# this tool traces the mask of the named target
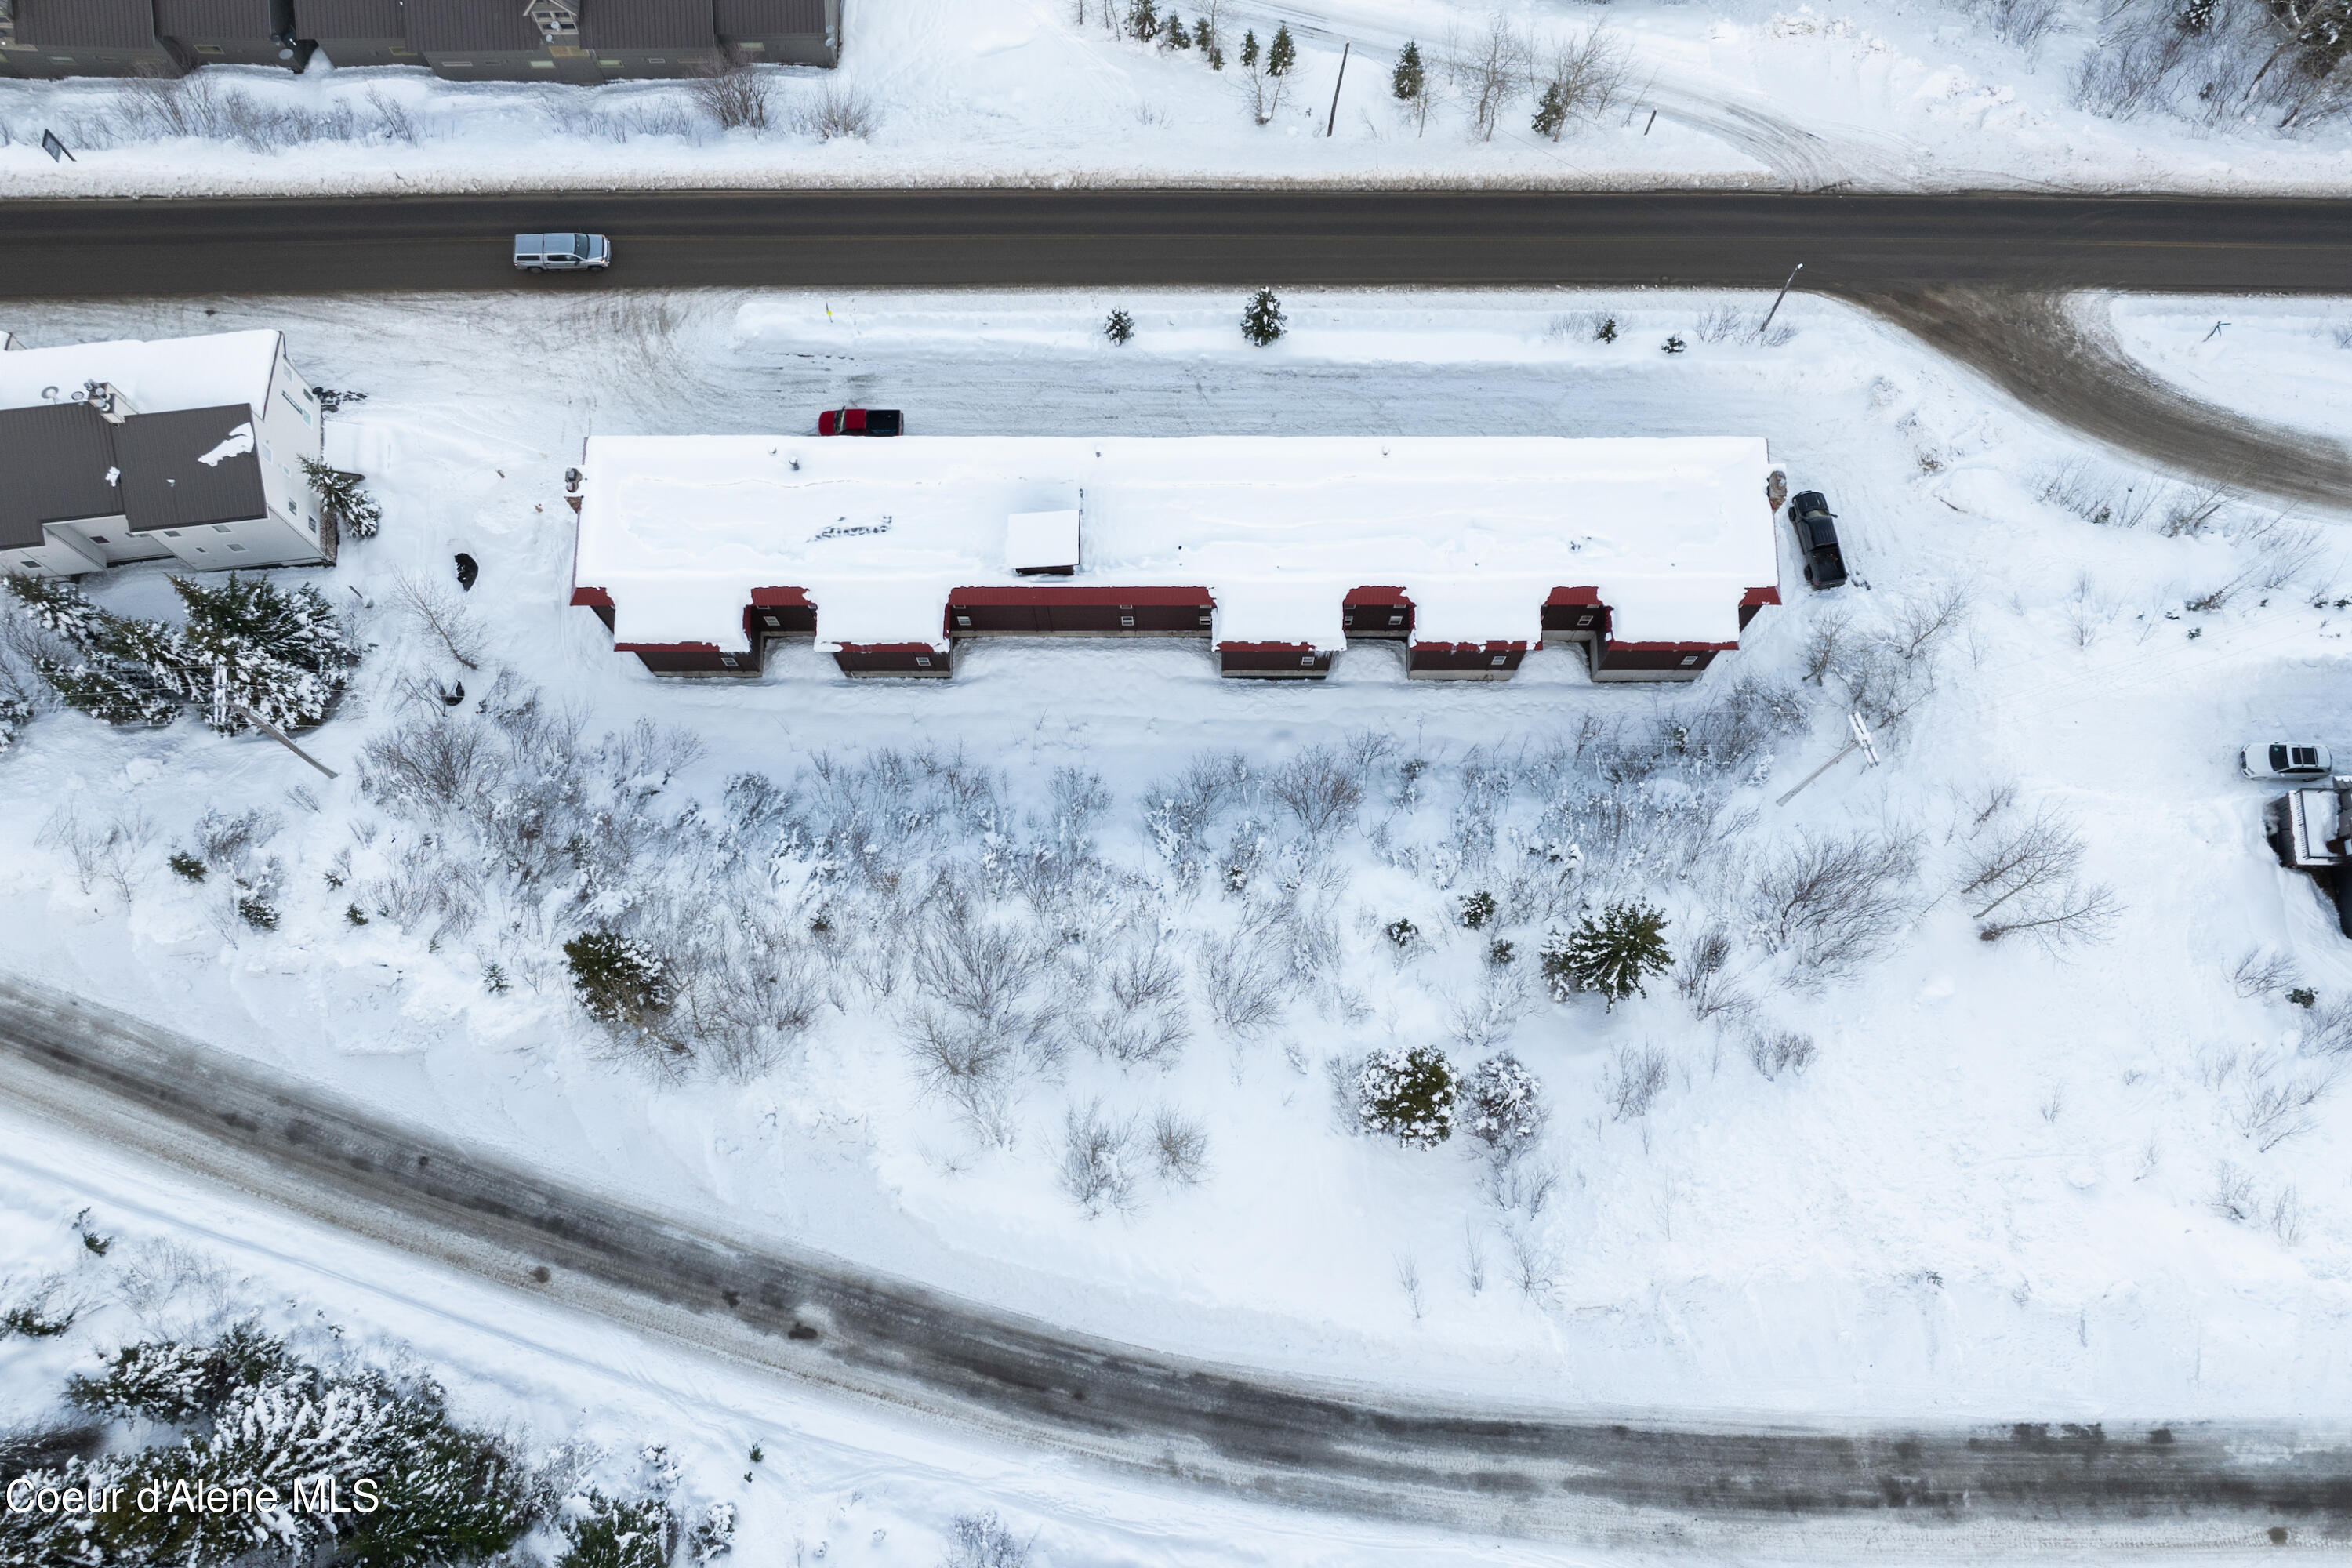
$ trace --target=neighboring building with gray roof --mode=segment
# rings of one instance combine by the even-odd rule
[[[0,33],[0,56],[15,74],[32,79],[101,76],[179,77],[194,62],[191,54],[160,31],[152,0],[11,0],[7,27]]]
[[[68,577],[125,563],[169,557],[195,570],[332,563],[337,542],[300,465],[322,453],[319,405],[285,355],[281,333],[262,331],[146,342],[110,342],[0,353],[0,569]]]

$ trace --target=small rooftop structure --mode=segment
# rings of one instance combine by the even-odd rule
[[[1607,648],[1679,650],[1673,670],[1694,676],[1713,652],[1733,647],[1757,604],[1777,602],[1778,564],[1765,444],[1759,438],[1367,437],[909,437],[873,444],[782,437],[592,437],[583,458],[574,586],[630,650],[703,648],[756,668],[758,627],[744,614],[765,592],[791,590],[814,607],[819,645],[836,653],[887,647],[947,656],[953,637],[990,631],[1096,635],[1078,626],[988,626],[942,611],[1011,602],[1003,592],[1036,573],[1076,569],[1067,587],[1022,589],[1038,606],[1093,605],[1141,616],[1105,624],[1107,635],[1144,635],[1146,591],[1181,600],[1164,635],[1211,635],[1223,653],[1279,651],[1281,673],[1322,673],[1352,635],[1368,583],[1382,584],[1379,618],[1421,649],[1476,656],[1463,670],[1506,671],[1548,634]],[[1556,627],[1550,605],[1580,611],[1589,634]]]

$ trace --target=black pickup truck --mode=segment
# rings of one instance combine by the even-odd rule
[[[1797,493],[1787,508],[1805,559],[1804,576],[1815,590],[1841,586],[1848,578],[1830,506],[1824,494],[1816,490]]]

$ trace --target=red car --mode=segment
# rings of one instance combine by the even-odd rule
[[[823,411],[818,421],[818,435],[823,436],[848,435],[853,436],[895,437],[903,432],[903,415],[898,410],[853,408]]]

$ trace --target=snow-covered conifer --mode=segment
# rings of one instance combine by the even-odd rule
[[[1392,1047],[1371,1054],[1359,1070],[1355,1086],[1360,1123],[1369,1131],[1394,1137],[1406,1148],[1433,1148],[1444,1142],[1453,1131],[1456,1086],[1456,1073],[1443,1051],[1431,1046]]]
[[[1113,343],[1123,345],[1132,339],[1134,328],[1131,315],[1123,309],[1115,309],[1107,319],[1103,329],[1105,336]]]
[[[1181,20],[1181,15],[1171,12],[1163,27],[1160,45],[1164,49],[1178,50],[1191,49],[1193,40]]]
[[[1578,992],[1598,992],[1610,1005],[1636,994],[1646,994],[1643,982],[1671,968],[1673,958],[1663,933],[1668,922],[1662,910],[1643,904],[1620,903],[1581,920],[1572,932],[1561,933],[1556,927],[1548,935],[1541,950],[1542,969],[1555,1001],[1565,1001]]]
[[[1286,76],[1294,68],[1296,60],[1296,47],[1286,22],[1278,24],[1276,32],[1268,47],[1266,60],[1266,71],[1269,76],[1279,78]]]
[[[1259,63],[1261,49],[1253,29],[1245,29],[1240,58],[1240,62],[1244,68],[1255,67]]]
[[[608,930],[589,931],[565,942],[562,949],[572,977],[574,994],[584,1008],[600,1021],[644,1027],[669,1007],[674,991],[667,963],[646,943]]]
[[[1554,81],[1544,86],[1531,126],[1536,132],[1558,142],[1568,117],[1568,105],[1559,82]]]
[[[1286,322],[1278,298],[1271,288],[1261,288],[1253,296],[1245,309],[1242,322],[1242,331],[1246,340],[1258,346],[1268,346],[1285,335]]]
[[[322,512],[342,534],[360,540],[376,536],[381,523],[381,507],[362,487],[363,475],[338,469],[308,458],[300,458],[302,472],[320,495]]]
[[[1508,1160],[1527,1147],[1540,1131],[1547,1117],[1538,1079],[1507,1051],[1483,1059],[1464,1079],[1460,1093],[1465,1130],[1499,1160]]]
[[[656,1497],[624,1502],[594,1489],[568,1502],[562,1528],[568,1545],[556,1560],[555,1568],[667,1568],[676,1526],[667,1503]]]
[[[1410,102],[1419,98],[1426,89],[1425,68],[1416,41],[1409,41],[1400,56],[1391,74],[1391,92],[1396,100]]]

